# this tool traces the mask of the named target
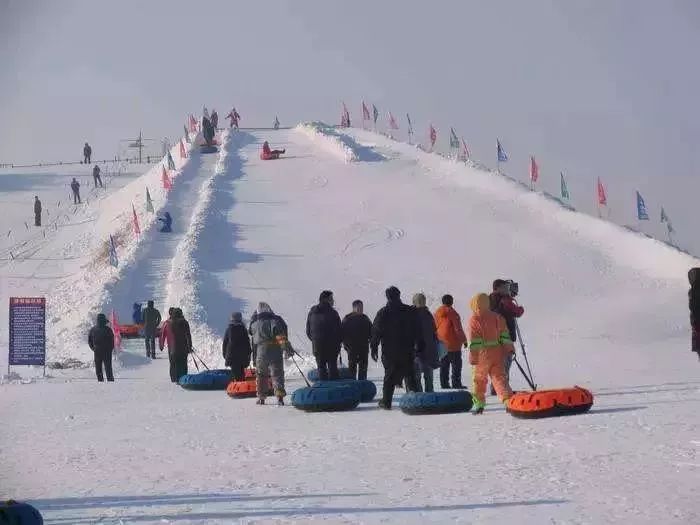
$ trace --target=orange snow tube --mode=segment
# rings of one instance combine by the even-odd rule
[[[231,397],[238,398],[255,397],[257,394],[256,384],[255,380],[246,380],[244,381],[231,381],[228,385],[226,391],[227,395]]]
[[[592,407],[594,398],[592,393],[588,390],[574,385],[574,388],[567,388],[529,392],[518,392],[506,401],[506,411],[517,418],[540,418],[579,414],[586,412]]]
[[[122,337],[127,338],[136,338],[143,337],[143,325],[135,324],[124,324],[119,326],[119,330]]]

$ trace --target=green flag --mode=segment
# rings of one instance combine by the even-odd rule
[[[451,127],[450,140],[450,148],[454,148],[455,149],[459,148],[459,140],[454,129],[452,128]]]
[[[563,172],[560,173],[561,187],[561,198],[564,199],[568,200],[570,199],[570,195],[568,189],[565,178],[564,177]]]
[[[147,212],[154,213],[154,209],[151,197],[148,188],[146,188],[146,208]]]

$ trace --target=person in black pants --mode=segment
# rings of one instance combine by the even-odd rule
[[[230,323],[225,333],[222,346],[222,351],[226,366],[231,367],[231,381],[243,381],[245,377],[245,368],[250,365],[251,355],[252,351],[250,338],[242,317],[241,312],[233,312]]]
[[[415,348],[422,348],[423,344],[415,309],[402,303],[400,297],[400,292],[395,286],[386,289],[387,305],[379,310],[373,323],[371,343],[371,358],[376,362],[378,358],[378,347],[382,347],[382,361],[385,371],[383,386],[383,395],[378,404],[381,409],[391,409],[392,401],[395,387],[405,381],[407,392],[418,392],[418,387],[414,370]]]
[[[162,320],[160,312],[154,306],[154,301],[150,299],[147,303],[147,308],[142,311],[142,316],[146,354],[149,358],[156,359],[156,339],[157,329]]]
[[[307,317],[306,333],[312,344],[312,348],[317,364],[320,380],[334,380],[340,378],[337,364],[342,338],[342,328],[339,313],[333,308],[334,300],[332,291],[326,290],[320,293],[319,303],[311,308]]]
[[[38,197],[39,196],[35,196],[34,206],[35,222],[35,226],[41,226],[41,218],[42,206],[41,202]]]
[[[88,336],[88,342],[89,346],[94,353],[94,358],[97,381],[104,382],[103,367],[108,381],[114,381],[112,365],[112,354],[114,347],[114,335],[112,330],[108,325],[107,317],[101,313],[96,317],[96,326],[92,327]]]
[[[91,158],[92,150],[90,145],[86,142],[84,146],[83,152],[84,156],[84,164],[88,164],[91,163]]]
[[[182,310],[175,307],[169,328],[171,331],[173,343],[173,349],[169,347],[170,359],[170,372],[171,380],[175,378],[173,382],[177,382],[179,378],[188,373],[188,357],[192,350],[192,341],[189,323],[185,320]]]
[[[342,324],[343,345],[348,355],[348,360],[350,372],[353,378],[361,380],[367,379],[367,375],[369,352],[369,343],[371,338],[372,322],[363,312],[363,302],[360,300],[356,300],[352,303],[353,311],[344,317]]]

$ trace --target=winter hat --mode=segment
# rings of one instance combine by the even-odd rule
[[[385,292],[386,298],[390,301],[395,300],[399,300],[400,298],[400,292],[398,288],[394,286],[390,286],[392,287],[387,288]]]
[[[103,313],[97,314],[96,321],[99,326],[106,326],[108,323],[107,316]]]
[[[333,296],[333,292],[329,290],[325,290],[320,293],[319,299],[319,303],[328,302]]]
[[[168,313],[170,317],[174,317],[176,309],[175,307],[171,307],[168,309]]]
[[[700,274],[700,267],[696,267],[689,270],[688,275],[689,283],[693,286],[696,284],[697,280],[698,274]]]
[[[231,316],[231,321],[235,323],[241,323],[242,321],[242,313],[240,312],[234,312]]]
[[[264,312],[268,313],[272,313],[272,310],[269,304],[265,302],[261,302],[258,304],[257,311],[258,313],[262,313]]]
[[[502,286],[506,284],[506,281],[502,279],[497,279],[493,281],[492,291],[493,289],[494,293],[496,291]]]
[[[147,301],[147,305],[149,308],[153,308],[154,306],[154,302],[153,300],[149,300]]]
[[[449,294],[445,294],[442,298],[442,304],[446,306],[452,306],[454,302],[454,301],[453,297]]]
[[[490,310],[490,303],[489,296],[484,293],[479,293],[472,298],[470,302],[470,306],[472,310],[475,314],[479,314],[484,313]]]
[[[422,293],[417,293],[413,295],[412,304],[416,307],[425,307],[426,305],[426,298],[424,294]]]

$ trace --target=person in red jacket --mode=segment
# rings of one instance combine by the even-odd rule
[[[496,279],[493,283],[493,292],[489,295],[490,307],[492,311],[499,314],[505,319],[511,342],[515,343],[517,340],[517,327],[516,319],[521,317],[524,313],[524,308],[518,304],[514,298],[517,294],[517,283],[501,279]],[[514,353],[506,353],[504,365],[507,380],[509,380],[509,375]],[[492,384],[490,391],[492,395],[497,395]]]
[[[450,388],[449,382],[450,376],[450,368],[452,369],[451,378],[453,389],[466,389],[463,385],[461,377],[462,371],[462,346],[467,339],[463,329],[460,316],[453,307],[453,298],[450,294],[442,296],[442,305],[434,314],[438,340],[447,349],[447,354],[442,358],[440,366],[440,376],[441,386],[444,390]]]
[[[266,140],[263,145],[260,157],[263,160],[267,160],[278,159],[280,155],[285,153],[286,149],[278,150],[271,150],[269,143]]]

